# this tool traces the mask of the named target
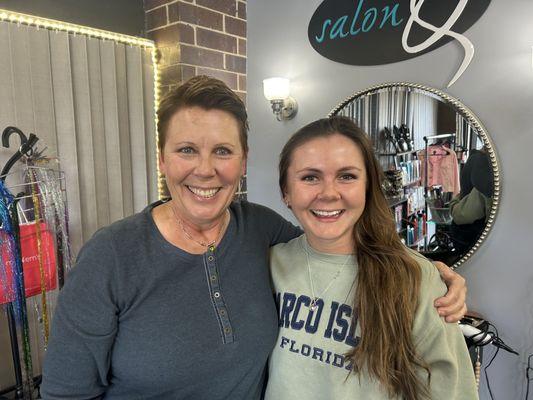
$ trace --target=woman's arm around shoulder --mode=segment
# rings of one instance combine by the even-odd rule
[[[255,226],[264,232],[269,236],[270,244],[268,245],[272,246],[278,243],[285,243],[296,237],[300,236],[303,232],[300,228],[288,221],[275,211],[265,206],[247,201],[241,201],[240,204],[244,213],[248,218],[252,218]]]

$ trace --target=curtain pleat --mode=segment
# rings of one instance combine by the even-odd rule
[[[30,65],[27,60],[29,60],[29,52],[28,27],[18,27],[11,24],[9,29],[11,46],[11,59],[13,66],[13,79],[14,95],[13,99],[15,107],[15,118],[17,122],[17,126],[23,130],[33,130],[34,126],[33,113],[31,107],[33,103],[31,88],[31,84]]]
[[[132,164],[130,142],[129,112],[128,111],[129,105],[127,81],[127,74],[125,44],[115,44],[115,51],[116,78],[117,92],[116,98],[117,100],[119,144],[122,179],[122,191],[123,211],[124,215],[131,215],[133,212],[133,196],[132,173]]]
[[[121,163],[121,158],[118,113],[117,84],[115,48],[114,43],[110,42],[102,42],[100,56],[102,73],[103,107],[106,156],[107,173],[109,194],[109,206],[110,222],[121,219],[124,214],[124,205],[122,196],[123,190]]]
[[[93,144],[92,132],[91,105],[88,64],[88,56],[86,43],[87,39],[81,36],[69,37],[70,41],[73,89],[73,99],[74,103],[76,128],[75,128],[78,163],[78,171],[80,199],[80,212],[82,232],[82,238],[90,237],[88,236],[97,229],[97,220],[93,217],[97,214],[96,199],[96,186],[95,182]]]
[[[88,62],[89,84],[91,103],[91,121],[93,129],[92,133],[93,145],[93,163],[96,193],[96,211],[95,218],[98,227],[104,226],[110,223],[108,175],[104,118],[103,92],[100,47],[100,40],[89,38],[86,40],[87,46]]]
[[[148,202],[152,202],[159,198],[158,188],[157,149],[156,136],[154,94],[155,90],[154,73],[154,66],[152,62],[152,53],[143,49],[141,55],[142,59],[143,71],[142,76],[144,104],[152,104],[144,107],[144,121],[146,162],[148,197]]]
[[[126,46],[126,57],[128,108],[129,133],[131,161],[133,206],[133,211],[139,211],[143,209],[148,201],[148,186],[146,170],[147,163],[146,154],[147,147],[144,132],[144,116],[142,98],[143,98],[142,67],[141,49],[136,47]]]
[[[53,91],[52,87],[51,72],[50,48],[47,30],[40,30],[35,32],[30,31],[29,38],[29,64],[31,71],[31,90],[33,103],[30,109],[33,114],[34,126],[32,132],[39,131],[39,136],[46,144],[47,147],[46,154],[57,154],[57,142],[55,132],[55,117],[53,101],[50,101]]]
[[[50,32],[50,44],[51,52],[53,100],[56,118],[56,133],[58,148],[58,155],[67,183],[66,189],[69,209],[70,238],[74,248],[78,248],[82,242],[82,224],[78,156],[78,149],[77,145],[76,118],[73,90],[74,90],[69,35],[64,32]],[[34,132],[39,136],[39,131]]]

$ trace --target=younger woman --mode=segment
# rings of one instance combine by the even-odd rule
[[[271,250],[271,271],[279,306],[279,336],[270,361],[270,374],[265,399],[373,399],[477,399],[474,376],[463,337],[457,325],[444,322],[433,307],[433,299],[443,294],[446,290],[435,267],[426,259],[405,247],[398,237],[392,215],[381,189],[381,172],[366,134],[346,117],[335,117],[314,122],[299,130],[286,144],[280,156],[280,187],[286,203],[303,227],[305,234],[285,244],[278,244]]]

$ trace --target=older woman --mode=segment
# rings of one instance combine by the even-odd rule
[[[193,78],[168,95],[162,102],[158,112],[159,124],[160,167],[165,176],[172,199],[150,205],[144,211],[98,231],[82,250],[59,299],[44,367],[42,393],[43,399],[87,399],[103,397],[112,399],[259,399],[263,388],[266,361],[277,337],[277,315],[269,281],[268,254],[270,246],[290,240],[300,234],[300,230],[267,208],[246,202],[232,202],[238,183],[245,169],[247,150],[247,116],[243,102],[222,81],[201,76]],[[457,289],[447,298],[439,299],[451,317],[462,314],[464,306],[463,278],[450,273]]]

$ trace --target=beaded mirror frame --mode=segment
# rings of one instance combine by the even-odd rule
[[[389,83],[379,84],[357,92],[348,97],[332,109],[328,115],[330,117],[341,113],[344,109],[352,104],[355,100],[374,95],[385,90],[395,88],[402,88],[416,91],[434,98],[442,102],[452,108],[457,113],[462,116],[482,141],[489,157],[493,180],[493,189],[492,204],[484,228],[476,241],[472,245],[451,267],[454,270],[465,263],[480,247],[486,239],[494,224],[501,200],[500,163],[493,143],[485,128],[476,115],[460,101],[452,96],[438,89],[431,87],[419,84],[404,82]]]

